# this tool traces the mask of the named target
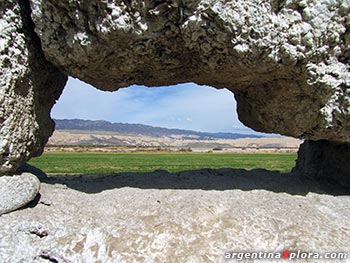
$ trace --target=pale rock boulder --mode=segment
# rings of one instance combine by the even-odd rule
[[[40,188],[40,183],[38,179],[35,175],[28,173],[24,173],[20,175],[8,176],[0,176],[0,215],[13,211],[24,206],[35,198],[39,192]]]

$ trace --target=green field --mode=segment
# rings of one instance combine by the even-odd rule
[[[105,174],[129,172],[150,172],[156,170],[166,170],[170,172],[175,172],[208,168],[216,169],[219,168],[240,168],[249,170],[259,168],[276,171],[284,172],[288,172],[295,166],[296,154],[248,154],[226,153],[217,154],[213,153],[46,153],[41,156],[32,159],[29,163],[41,169],[47,173],[82,174]]]

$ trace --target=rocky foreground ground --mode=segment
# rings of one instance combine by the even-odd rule
[[[225,252],[254,251],[282,252],[286,250],[298,250],[310,252],[350,252],[350,197],[346,191],[339,189],[330,183],[318,182],[300,178],[296,175],[260,170],[249,171],[234,169],[190,171],[174,174],[161,171],[145,174],[127,174],[106,176],[54,177],[41,177],[41,185],[40,196],[26,208],[0,216],[0,262],[85,262],[117,263],[122,262],[233,262],[225,260]],[[305,262],[350,262],[349,254],[348,259],[342,260],[322,261],[313,259]],[[275,262],[271,259],[264,262]]]

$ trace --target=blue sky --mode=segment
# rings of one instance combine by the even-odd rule
[[[252,133],[254,132],[239,122],[236,111],[236,103],[233,94],[229,91],[225,89],[217,90],[207,86],[200,86],[193,83],[180,84],[173,86],[148,88],[143,86],[132,86],[128,88],[124,88],[114,92],[106,92],[100,91],[85,83],[73,78],[70,78],[59,100],[53,109],[51,114],[53,118],[62,119],[64,118],[69,119],[75,118],[93,120],[106,120],[111,122],[138,123],[161,127],[186,129],[199,131],[216,132],[225,132]]]

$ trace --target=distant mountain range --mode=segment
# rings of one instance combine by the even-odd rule
[[[93,131],[105,131],[110,132],[117,133],[121,135],[138,135],[154,137],[180,136],[184,139],[196,139],[200,140],[217,139],[227,139],[250,138],[260,138],[264,136],[248,134],[232,133],[221,133],[223,132],[216,133],[200,132],[188,130],[176,129],[171,129],[140,124],[117,123],[113,123],[106,121],[100,120],[96,121],[76,119],[54,119],[56,126],[56,130],[70,130]]]

